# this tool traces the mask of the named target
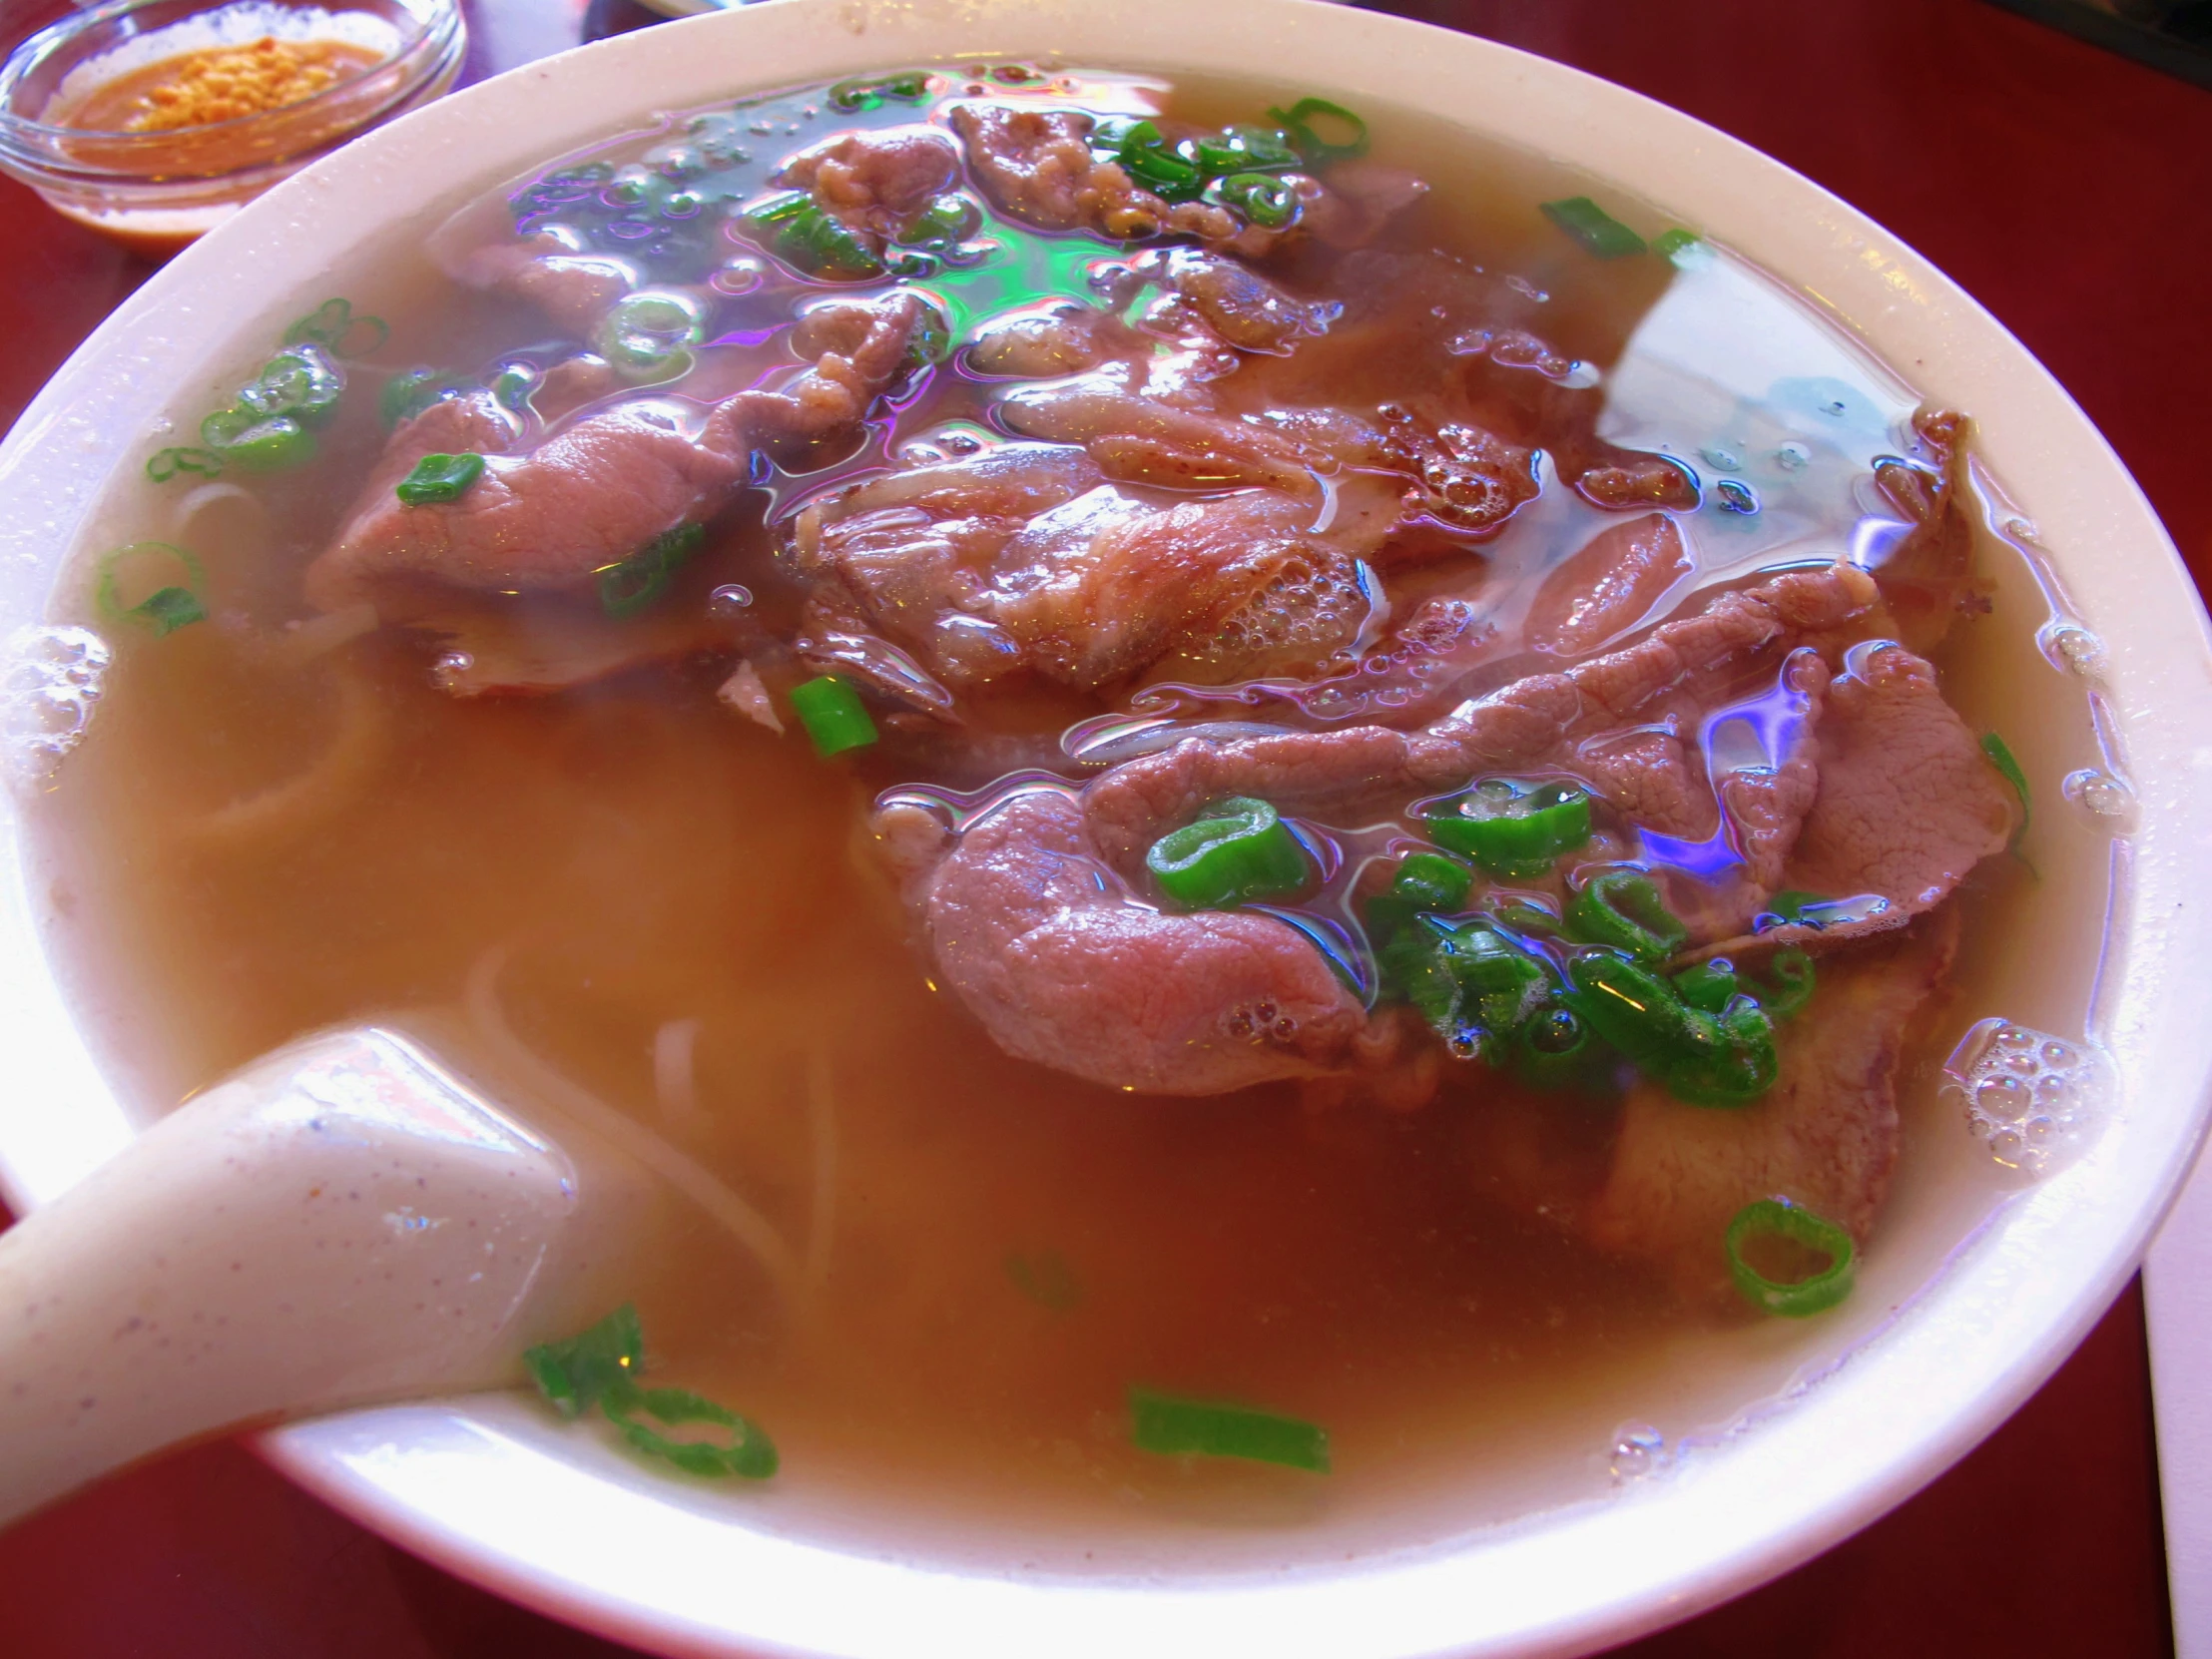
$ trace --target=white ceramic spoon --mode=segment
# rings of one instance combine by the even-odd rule
[[[499,1112],[410,1041],[382,1028],[324,1034],[276,1052],[185,1104],[80,1184],[0,1237],[0,1524],[114,1468],[166,1446],[243,1424],[391,1398],[501,1385],[520,1381],[519,1354],[532,1343],[582,1327],[614,1306],[646,1179],[628,1160],[580,1133],[559,1147]]]

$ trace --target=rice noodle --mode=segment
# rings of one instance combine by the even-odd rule
[[[337,731],[322,752],[308,767],[285,782],[235,800],[182,827],[184,836],[206,847],[230,849],[302,834],[358,797],[384,758],[390,732],[372,689],[358,672],[341,666],[335,676],[338,696]]]
[[[833,1073],[828,1051],[817,1043],[809,1050],[806,1098],[812,1141],[814,1179],[805,1270],[809,1291],[818,1291],[827,1277],[834,1220],[834,1200],[837,1171]]]
[[[544,1102],[662,1178],[732,1234],[757,1259],[779,1295],[793,1310],[801,1306],[805,1278],[789,1244],[761,1213],[692,1158],[579,1085],[524,1045],[505,1020],[497,995],[497,982],[509,951],[502,945],[487,950],[470,969],[463,996],[465,1015],[494,1062],[542,1098]]]
[[[652,1051],[657,1100],[663,1120],[678,1132],[696,1132],[708,1121],[699,1103],[696,1080],[696,1044],[702,1023],[697,1017],[666,1022],[657,1029]]]
[[[171,518],[172,536],[189,546],[199,539],[194,529],[203,513],[209,509],[227,503],[247,508],[257,531],[267,539],[268,509],[258,497],[237,484],[225,481],[210,481],[194,487],[177,501]]]
[[[363,602],[289,625],[271,647],[272,660],[282,666],[305,666],[377,627],[379,618],[373,605]]]

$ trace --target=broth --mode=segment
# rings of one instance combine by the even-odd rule
[[[117,651],[95,728],[33,813],[62,951],[148,1099],[175,1101],[305,1030],[391,1015],[530,1113],[532,1063],[551,1068],[722,1173],[787,1240],[800,1308],[786,1312],[764,1267],[671,1198],[671,1238],[636,1293],[658,1376],[727,1400],[776,1434],[787,1492],[1022,1537],[1031,1552],[1162,1519],[1276,1529],[1450,1491],[1462,1522],[1600,1490],[1621,1422],[1714,1423],[1784,1384],[1806,1353],[1804,1333],[1676,1298],[1656,1269],[1599,1254],[1470,1180],[1469,1119],[1479,1093],[1519,1089],[1497,1072],[1412,1112],[1318,1105],[1285,1080],[1196,1099],[1130,1093],[1011,1056],[938,984],[866,825],[878,793],[923,785],[958,803],[981,782],[907,736],[831,765],[720,702],[727,646],[541,697],[454,697],[420,635],[297,631],[299,577],[383,441],[366,393],[353,391],[303,470],[203,487],[179,532],[144,484],[124,485],[110,523],[191,543],[205,564],[211,626],[108,630]],[[1690,263],[1592,261],[1533,205],[1600,189],[1535,159],[1373,110],[1376,160],[1415,165],[1434,189],[1383,234],[1384,247],[1458,249],[1525,288],[1552,348],[1608,387],[1605,436],[1746,483],[1756,511],[1694,513],[1697,588],[1815,559],[1879,516],[1868,467],[1897,448],[1916,399],[1841,333],[1722,250]],[[770,636],[799,627],[800,597],[778,552],[796,507],[928,444],[990,428],[991,381],[940,372],[825,465],[763,468],[671,584],[664,610],[704,613],[735,583]],[[1146,1453],[1128,1439],[1130,1385],[1265,1404],[1328,1425],[1332,1477]],[[1948,1159],[1933,1100],[1941,1055],[1976,1013],[1988,962],[2038,927],[2020,869],[1992,858],[1961,892],[1968,950],[1905,1068],[1909,1158]],[[1617,517],[1553,481],[1476,554],[1391,575],[1393,605],[1459,590],[1478,566],[1486,604],[1517,628],[1544,576]],[[521,305],[422,279],[354,298],[387,311],[393,338],[354,378],[416,362],[492,363],[532,349],[547,327]],[[1089,302],[1111,246],[997,222],[1006,257],[933,275],[958,340],[979,316],[1056,295]],[[1983,535],[1997,613],[1954,634],[1937,661],[1984,715],[2028,672],[2038,599],[2019,554]],[[975,726],[1011,741],[1099,717],[1100,704],[1035,683],[976,691]],[[850,123],[805,92],[742,110],[761,163]],[[1287,692],[1171,683],[1166,702],[1107,698],[1113,717],[1251,718]],[[2102,901],[2093,834],[2037,816],[2036,859],[2075,909]],[[1166,113],[1209,126],[1268,105],[1251,86],[1178,87]],[[715,325],[733,340],[790,316],[794,285],[773,281],[729,300]],[[1382,841],[1343,825],[1346,864],[1313,913],[1354,924],[1353,879]],[[1394,363],[1339,360],[1338,398],[1388,398]],[[759,372],[758,342],[700,349],[718,387]],[[2088,743],[2080,720],[2034,737],[2036,777]],[[1078,88],[1093,105],[1141,109],[1147,84],[1096,76]],[[1607,1099],[1556,1102],[1602,1138]],[[2079,1030],[2079,1007],[2031,1011],[2050,1030]],[[1655,235],[1648,210],[1604,199]]]

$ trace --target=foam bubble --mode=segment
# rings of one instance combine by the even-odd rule
[[[2012,1022],[1992,1017],[1978,1022],[1966,1033],[1944,1066],[1944,1095],[1961,1104],[1969,1132],[1986,1144],[1993,1160],[2004,1167],[2039,1177],[2077,1156],[2107,1108],[2113,1092],[2111,1067],[2100,1051]]]
[[[2097,817],[2108,819],[2124,819],[2131,814],[2134,803],[2132,792],[2124,782],[2111,773],[2095,769],[2081,769],[2066,776],[2061,786],[2064,797]]]
[[[100,696],[112,653],[104,639],[87,629],[71,626],[31,626],[10,635],[0,657],[0,743],[5,745],[7,771],[16,784],[34,788],[46,782],[82,741]]]
[[[1660,1471],[1672,1460],[1673,1450],[1659,1430],[1647,1424],[1627,1424],[1618,1432],[1608,1454],[1608,1468],[1614,1482],[1618,1484]]]
[[[2038,630],[2037,641],[2046,658],[2063,671],[2092,681],[2104,673],[2106,659],[2103,644],[2094,633],[2076,623],[2053,620]]]

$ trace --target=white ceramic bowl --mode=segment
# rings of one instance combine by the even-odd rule
[[[40,618],[63,554],[152,419],[189,407],[361,249],[417,237],[470,194],[633,117],[763,87],[973,53],[1167,70],[1247,72],[1369,106],[1406,106],[1583,166],[1748,256],[1799,287],[1932,397],[1977,415],[1983,454],[2037,531],[2076,614],[2105,644],[2095,692],[2132,769],[2140,805],[2109,859],[2114,882],[2092,1017],[2120,1081],[2116,1106],[2084,1157],[1998,1206],[1963,1240],[1935,1183],[1901,1197],[1860,1296],[1799,1354],[1798,1384],[1658,1477],[1486,1528],[1446,1506],[1310,1540],[1185,1532],[1170,1550],[1105,1552],[1089,1571],[981,1563],[926,1535],[853,1543],[833,1514],[812,1516],[659,1479],[507,1396],[421,1403],[299,1424],[264,1439],[276,1463],[369,1526],[488,1585],[650,1650],[853,1656],[1350,1659],[1581,1651],[1675,1620],[1791,1566],[1876,1516],[1945,1468],[2041,1382],[2118,1291],[2180,1180],[2203,1124],[2212,1043],[2199,984],[2200,827],[2212,805],[2212,665],[2202,608],[2166,536],[2105,443],[2050,377],[1974,302],[1884,230],[1773,162],[1692,120],[1576,72],[1469,37],[1296,0],[778,0],[589,46],[468,91],[361,140],[279,188],[161,272],[69,361],[0,452],[0,626]],[[18,879],[0,916],[0,1048],[11,1069],[0,1111],[0,1175],[18,1205],[50,1199],[122,1142],[139,1111],[96,1072],[40,951],[37,897]],[[2077,902],[2013,982],[2084,977],[2101,918]]]

